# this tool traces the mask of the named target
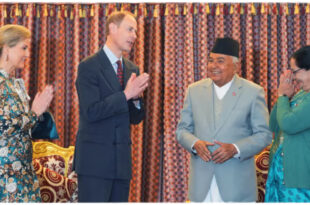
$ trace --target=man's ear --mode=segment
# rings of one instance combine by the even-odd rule
[[[112,22],[112,23],[109,24],[109,28],[110,34],[112,34],[116,32],[118,27],[116,24]]]
[[[235,73],[238,73],[241,69],[241,63],[239,58],[238,62],[234,63],[235,67]]]

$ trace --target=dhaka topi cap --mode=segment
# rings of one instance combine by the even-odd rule
[[[227,37],[223,38],[217,38],[212,50],[210,51],[213,53],[217,53],[232,56],[239,58],[239,43],[235,40],[231,38]]]

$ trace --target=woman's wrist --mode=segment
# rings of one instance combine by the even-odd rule
[[[285,97],[289,97],[285,94],[278,94],[278,97],[284,96]]]

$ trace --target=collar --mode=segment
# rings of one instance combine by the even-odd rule
[[[235,74],[234,76],[231,81],[230,81],[224,85],[220,87],[218,86],[214,83],[213,83],[216,90],[228,90],[232,84],[235,78]]]
[[[106,44],[105,44],[103,48],[103,49],[109,60],[112,65],[113,65],[119,60],[123,63],[122,61],[122,57],[120,57],[120,59],[117,58],[114,54],[108,47]]]
[[[6,78],[9,78],[9,74],[5,71],[2,69],[0,69],[0,73]]]

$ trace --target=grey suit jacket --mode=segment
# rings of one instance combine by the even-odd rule
[[[224,201],[239,202],[255,201],[257,198],[256,174],[255,170],[254,155],[258,153],[272,141],[272,134],[268,127],[268,112],[265,101],[263,88],[236,75],[232,84],[223,99],[223,106],[222,121],[218,124],[216,129],[214,129],[213,102],[213,85],[211,79],[204,79],[190,85],[186,95],[183,108],[181,112],[181,118],[178,124],[176,133],[178,142],[187,150],[191,153],[189,188],[189,199],[192,201],[203,201],[208,193],[213,175],[215,175],[217,183],[221,196]],[[226,143],[232,143],[236,144],[240,151],[240,158],[232,158],[221,164],[216,164],[211,161],[207,162],[203,161],[199,156],[192,153],[191,147],[196,139],[212,142],[216,140]]]

